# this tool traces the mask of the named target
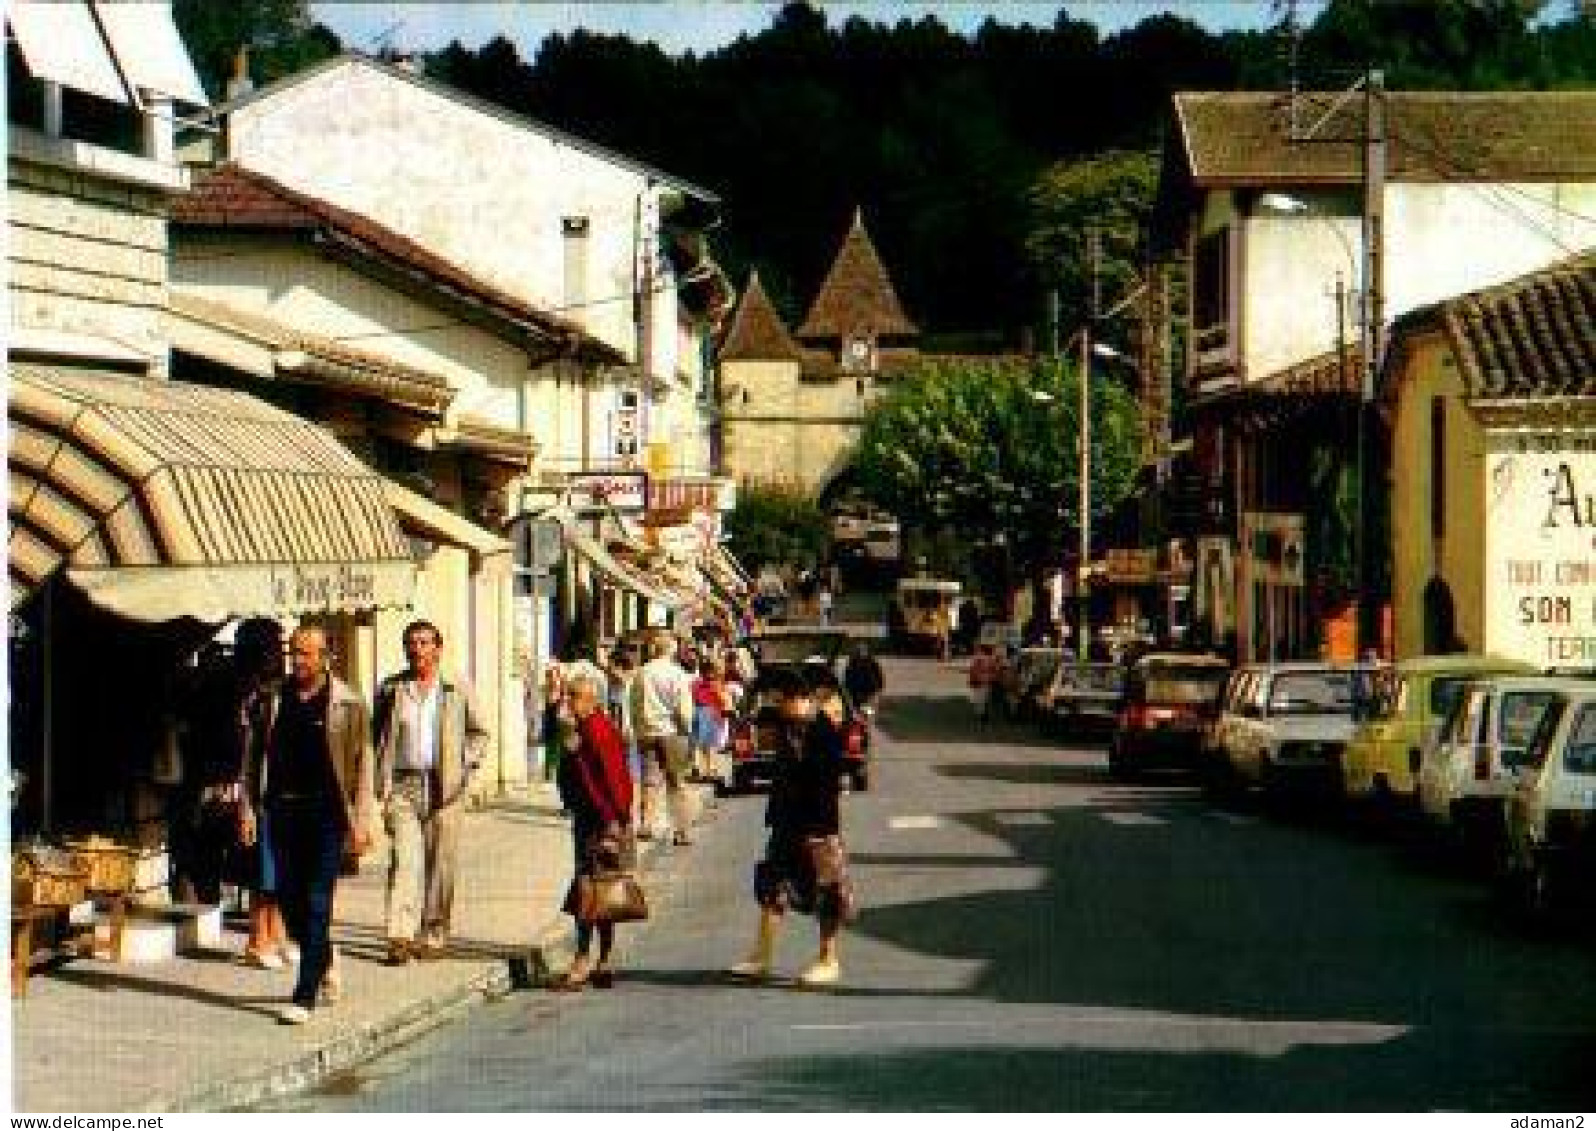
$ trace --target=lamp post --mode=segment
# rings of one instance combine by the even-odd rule
[[[1077,608],[1077,663],[1083,666],[1089,661],[1089,595],[1088,586],[1091,540],[1091,430],[1092,420],[1090,392],[1092,355],[1126,362],[1130,360],[1120,351],[1105,343],[1092,341],[1089,327],[1083,327],[1077,334],[1081,350],[1080,361],[1077,445],[1079,497],[1078,501],[1079,557],[1076,584]],[[1052,403],[1055,397],[1044,390],[1032,390],[1031,397],[1040,403]]]
[[[1283,193],[1270,192],[1259,195],[1258,205],[1268,211],[1319,218],[1335,234],[1346,256],[1358,304],[1360,354],[1359,387],[1354,417],[1356,486],[1356,516],[1352,526],[1352,554],[1357,592],[1354,625],[1354,656],[1360,656],[1368,645],[1365,609],[1367,601],[1368,503],[1367,477],[1368,471],[1367,409],[1372,397],[1378,357],[1377,326],[1379,301],[1377,287],[1370,285],[1378,269],[1370,251],[1371,235],[1367,214],[1363,221],[1364,254],[1361,258],[1365,270],[1358,271],[1359,258],[1346,235],[1330,216],[1316,210],[1300,199]],[[1342,346],[1342,292],[1338,272],[1337,301],[1338,351]]]

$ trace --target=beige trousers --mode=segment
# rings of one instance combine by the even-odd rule
[[[386,937],[393,940],[445,942],[449,933],[457,860],[459,804],[434,810],[426,778],[397,777],[384,816],[391,845],[387,892]]]
[[[690,763],[688,739],[683,736],[662,738],[646,738],[639,741],[644,777],[639,825],[644,830],[655,831],[659,806],[659,794],[663,788],[670,813],[671,831],[686,835],[690,830],[695,816],[692,797],[685,787],[684,780]]]

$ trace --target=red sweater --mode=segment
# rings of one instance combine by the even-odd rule
[[[624,744],[615,725],[603,712],[595,711],[579,723],[580,745],[570,760],[570,782],[574,796],[568,798],[567,803],[572,810],[582,816],[596,819],[596,823],[630,823],[633,785],[626,763]]]

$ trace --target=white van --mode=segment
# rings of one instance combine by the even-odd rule
[[[1529,918],[1540,919],[1569,900],[1588,900],[1596,850],[1596,682],[1580,681],[1558,688],[1544,712],[1527,748],[1522,771],[1507,801],[1500,875],[1507,891]]]

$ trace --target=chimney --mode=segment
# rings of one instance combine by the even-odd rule
[[[244,96],[253,91],[254,85],[249,73],[248,45],[242,45],[235,54],[233,73],[226,83],[225,92],[225,100],[231,101]]]

